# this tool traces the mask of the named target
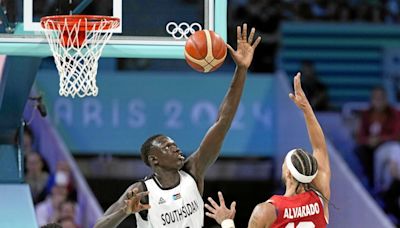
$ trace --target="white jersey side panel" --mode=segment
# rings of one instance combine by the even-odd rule
[[[144,182],[149,192],[149,203],[152,207],[148,210],[147,221],[143,220],[138,213],[135,214],[137,222],[137,226],[140,228],[199,228],[203,227],[204,219],[204,203],[198,190],[197,185],[193,177],[183,171],[179,171],[180,175],[180,184],[171,189],[161,189],[157,184],[153,178],[149,179]]]

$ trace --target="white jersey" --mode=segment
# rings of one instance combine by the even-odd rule
[[[180,182],[176,187],[169,189],[162,189],[154,179],[154,177],[144,181],[145,184],[149,193],[149,203],[151,207],[148,211],[147,215],[147,219],[143,219],[140,214],[136,213],[137,227],[140,228],[160,228],[164,227],[169,228],[199,228],[203,227],[204,217],[204,203],[198,189],[194,178],[184,171],[179,171],[180,177]]]

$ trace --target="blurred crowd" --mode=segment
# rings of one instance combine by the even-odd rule
[[[246,6],[257,5],[264,6],[262,11],[266,12],[271,11],[271,7],[275,11],[280,11],[283,20],[296,21],[316,21],[349,22],[362,22],[385,23],[395,23],[399,22],[400,2],[397,0],[338,0],[336,1],[328,0],[262,0],[254,1],[250,0],[242,1],[236,1],[241,5],[248,5]]]
[[[399,109],[389,104],[386,91],[383,87],[376,87],[371,92],[370,104],[367,109],[358,114],[359,122],[355,137],[357,144],[355,151],[362,165],[365,176],[367,177],[366,186],[374,196],[382,200],[382,206],[387,213],[393,215],[394,220],[400,225],[400,114]]]
[[[287,20],[306,21],[314,20],[321,21],[353,22],[391,23],[395,23],[399,22],[399,0],[339,0],[335,1],[327,0],[285,0],[283,3],[282,17]]]
[[[39,226],[43,226],[50,223],[58,223],[64,228],[80,228],[79,220],[79,208],[76,202],[76,193],[75,186],[72,174],[67,162],[63,161],[58,161],[55,171],[51,172],[47,163],[40,153],[35,148],[35,138],[30,128],[25,127],[24,131],[22,148],[25,156],[25,180],[30,188],[35,209],[37,221]],[[16,135],[16,144],[19,141]]]

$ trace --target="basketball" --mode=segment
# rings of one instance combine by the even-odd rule
[[[220,67],[223,63],[226,57],[227,53],[227,47],[225,42],[219,35],[212,31],[206,30],[200,30],[191,35],[187,41],[185,47],[185,57],[186,61],[191,67],[197,71],[206,73],[214,71]]]

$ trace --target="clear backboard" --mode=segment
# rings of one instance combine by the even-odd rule
[[[23,56],[51,56],[52,54],[40,26],[40,17],[54,15],[78,14],[115,16],[121,19],[121,26],[115,32],[103,51],[102,57],[141,58],[164,58],[179,59],[184,58],[183,50],[186,39],[180,32],[188,31],[188,27],[198,30],[199,26],[204,29],[209,29],[215,31],[226,40],[227,34],[227,0],[98,0],[0,0],[1,9],[0,16],[0,54]]]

